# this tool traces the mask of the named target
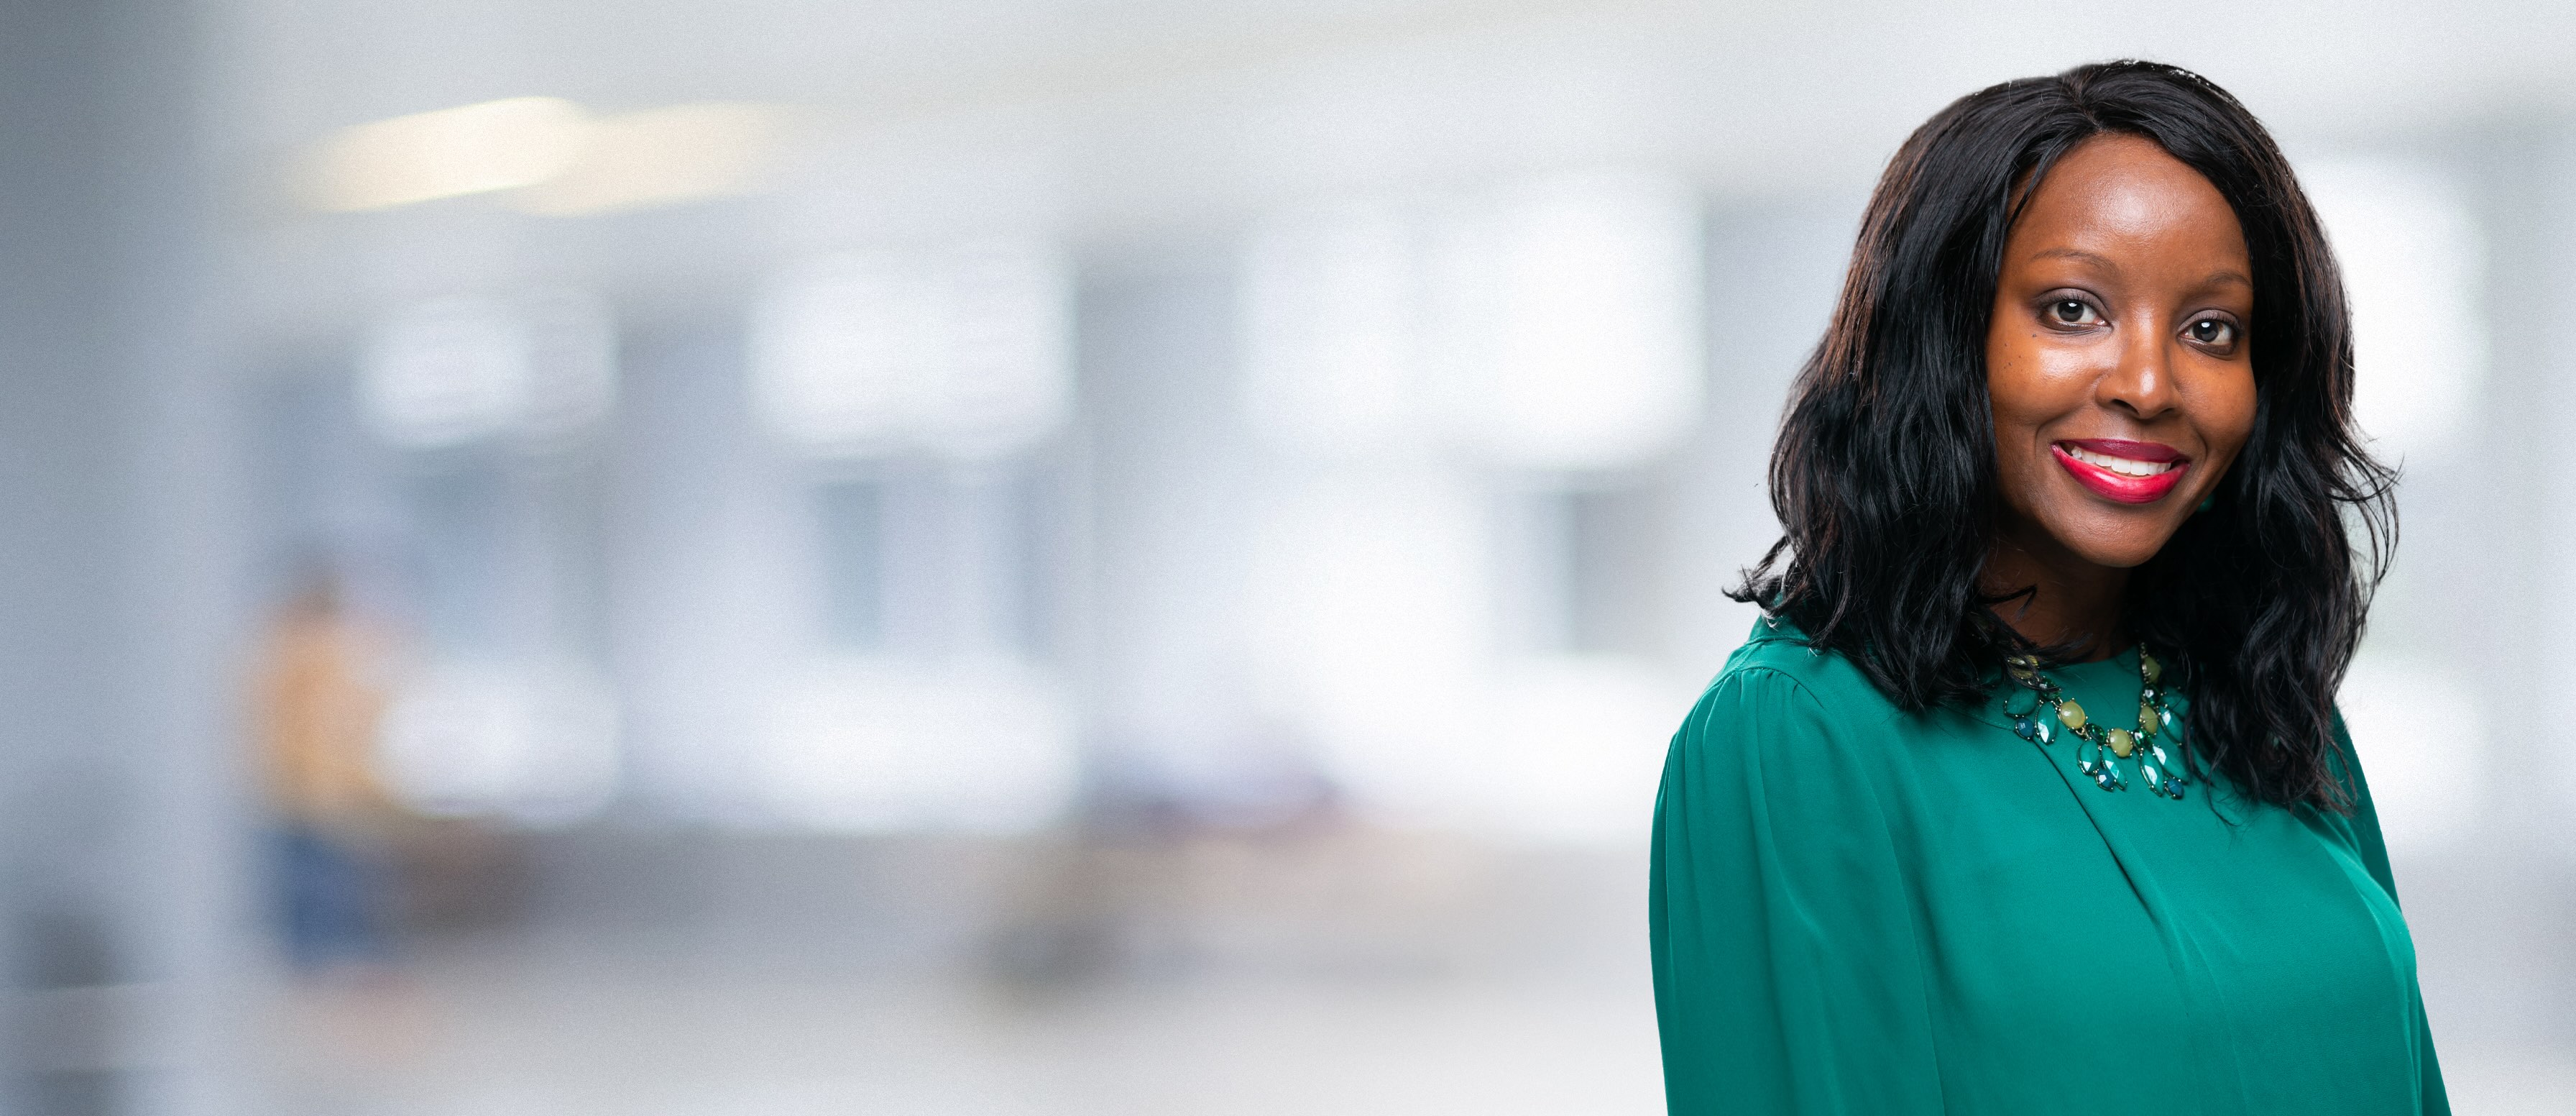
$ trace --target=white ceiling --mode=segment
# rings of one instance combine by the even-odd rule
[[[683,294],[753,274],[776,256],[854,241],[1035,229],[1107,246],[1230,227],[1254,211],[1327,197],[1436,188],[1545,169],[1615,163],[1683,174],[1722,194],[1817,195],[1847,205],[1906,131],[1947,100],[1989,82],[2104,57],[2143,54],[2196,67],[2239,94],[2298,152],[2412,139],[2470,123],[2563,115],[2576,97],[2576,6],[2536,3],[1931,5],[1859,0],[1738,4],[1424,0],[1216,3],[1176,0],[918,0],[871,4],[815,0],[215,0],[213,139],[243,183],[242,264],[252,316],[279,329],[319,329],[381,301],[465,285],[558,278]],[[650,214],[569,222],[499,213],[466,200],[371,216],[296,216],[255,199],[287,154],[338,127],[393,115],[527,93],[561,95],[609,111],[707,99],[760,99],[810,107],[816,124],[770,197]]]

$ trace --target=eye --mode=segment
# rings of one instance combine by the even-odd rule
[[[2045,312],[2047,318],[2054,324],[2069,326],[2081,326],[2099,323],[2099,315],[2091,304],[2082,300],[2069,298],[2053,300],[2047,306]]]
[[[2202,318],[2191,323],[2186,329],[2187,334],[2194,342],[2213,347],[2225,347],[2234,343],[2237,336],[2237,329],[2232,323],[2216,318]]]

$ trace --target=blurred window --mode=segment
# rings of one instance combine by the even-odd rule
[[[1058,429],[1070,409],[1069,274],[1061,255],[1041,245],[978,244],[937,251],[864,253],[818,260],[772,283],[753,314],[752,359],[754,409],[770,432],[799,452],[821,457],[870,457],[917,451],[964,459],[991,459],[1024,450]]]
[[[513,436],[539,444],[553,444],[581,434],[610,411],[615,391],[613,326],[605,309],[589,296],[565,292],[544,292],[516,298],[459,297],[412,304],[382,320],[368,339],[360,368],[359,393],[364,416],[380,439],[400,448],[437,448],[497,436]]]
[[[794,827],[852,831],[927,830],[1018,831],[1045,825],[1060,816],[1073,794],[1078,742],[1071,701],[1040,654],[1052,567],[1044,501],[1046,471],[1033,461],[956,463],[904,458],[869,463],[861,476],[829,476],[811,483],[821,647],[764,684],[749,775],[765,821]]]
[[[379,448],[356,459],[361,475],[346,483],[372,493],[386,520],[383,541],[403,556],[394,609],[418,626],[419,659],[398,678],[375,744],[379,775],[398,800],[417,812],[442,816],[493,816],[524,824],[560,824],[592,814],[614,794],[619,767],[619,701],[601,662],[605,627],[597,441],[616,402],[616,344],[612,318],[599,300],[576,292],[538,291],[505,296],[461,296],[411,304],[382,318],[364,339],[355,375],[353,418]]]
[[[1443,446],[1488,464],[1543,471],[1630,467],[1666,452],[1701,424],[1705,391],[1703,226],[1698,197],[1676,183],[1654,177],[1601,173],[1544,179],[1421,207],[1351,206],[1285,217],[1254,233],[1243,256],[1244,414],[1254,432],[1281,450],[1338,458],[1389,458]]]

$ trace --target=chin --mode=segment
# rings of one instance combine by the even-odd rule
[[[2081,557],[2103,567],[2126,569],[2142,565],[2154,558],[2171,538],[2172,530],[2159,530],[2151,533],[2128,531],[2112,533],[2072,536],[2086,540],[2082,544],[2069,547]]]

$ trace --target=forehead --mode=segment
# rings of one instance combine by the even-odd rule
[[[2008,240],[2007,256],[2014,261],[2063,247],[2098,254],[2185,256],[2193,263],[2243,266],[2248,254],[2233,208],[2207,179],[2151,141],[2137,136],[2113,134],[2087,140],[2057,160],[2021,213]]]

